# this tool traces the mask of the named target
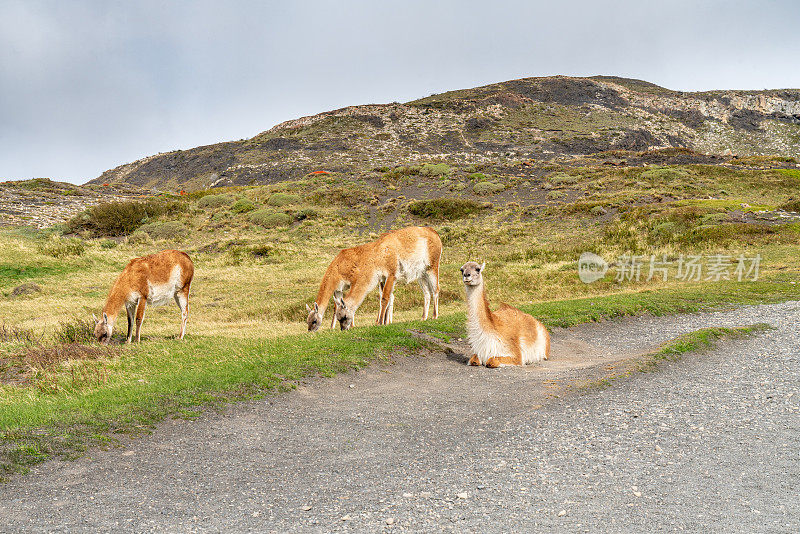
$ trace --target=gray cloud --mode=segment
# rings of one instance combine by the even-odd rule
[[[608,74],[639,78],[677,89],[800,87],[800,74],[795,67],[800,43],[796,28],[800,22],[800,5],[792,1],[704,1],[645,2],[641,1],[483,2],[463,1],[347,2],[321,1],[275,2],[218,1],[82,2],[0,1],[0,179],[42,176],[77,182],[89,180],[106,169],[154,153],[251,136],[283,120],[353,104],[407,100],[438,92],[526,76],[557,74],[583,75]]]

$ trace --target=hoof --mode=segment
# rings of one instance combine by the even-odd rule
[[[481,364],[479,359],[475,353],[470,359],[468,363],[471,366],[480,366]]]
[[[486,367],[489,368],[497,368],[501,365],[497,358],[493,357],[489,358],[486,362]]]

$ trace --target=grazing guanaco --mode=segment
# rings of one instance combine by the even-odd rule
[[[173,298],[181,310],[180,340],[184,338],[188,313],[188,299],[194,272],[194,264],[186,253],[175,250],[166,250],[159,253],[131,260],[118,277],[111,289],[102,311],[102,320],[94,317],[95,323],[94,336],[102,343],[109,343],[119,314],[124,307],[128,322],[127,343],[132,341],[134,317],[136,328],[136,342],[140,341],[140,330],[144,317],[146,305],[158,306],[167,305]]]
[[[393,292],[395,283],[399,281],[410,283],[417,280],[422,289],[424,298],[422,319],[427,319],[430,305],[433,300],[433,318],[438,317],[439,279],[439,267],[442,250],[442,243],[437,233],[430,227],[407,227],[383,235],[373,242],[341,250],[328,267],[322,280],[316,299],[312,306],[306,305],[308,312],[308,331],[317,331],[320,327],[330,299],[334,298],[335,308],[331,328],[339,321],[342,331],[351,328],[354,323],[354,314],[369,292],[380,285],[380,308],[375,324],[388,324],[392,322],[394,297]]]
[[[526,365],[548,359],[550,352],[550,338],[547,329],[535,318],[503,302],[497,311],[491,312],[482,277],[485,265],[470,261],[460,268],[466,291],[467,309],[467,326],[468,340],[474,353],[469,361],[469,365],[485,365],[491,369],[503,365]]]

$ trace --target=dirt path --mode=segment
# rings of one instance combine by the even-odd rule
[[[402,359],[314,383],[263,401],[241,404],[194,421],[166,421],[151,435],[70,463],[50,462],[1,488],[1,531],[130,531],[134,532],[245,531],[541,531],[559,527],[567,531],[629,531],[677,530],[791,532],[800,528],[800,457],[800,409],[799,302],[722,312],[660,318],[644,317],[555,330],[552,361],[522,370],[469,368],[460,352]],[[685,332],[712,325],[735,326],[768,321],[777,329],[671,365],[656,373],[639,375],[603,391],[564,395],[569,386],[602,374],[605,369]]]

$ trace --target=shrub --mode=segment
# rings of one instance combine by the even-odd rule
[[[488,181],[486,182],[479,182],[473,186],[473,192],[477,195],[492,195],[500,192],[505,190],[505,185],[495,182]]]
[[[54,336],[57,343],[90,343],[94,341],[94,322],[90,319],[72,319],[74,320],[60,322]]]
[[[302,199],[298,195],[283,193],[278,192],[271,195],[267,202],[268,205],[273,206],[280,207],[292,204],[300,203]]]
[[[445,176],[451,174],[452,170],[448,164],[444,163],[440,163],[438,164],[426,164],[422,165],[419,169],[419,174],[423,176]]]
[[[140,227],[139,231],[144,232],[154,239],[161,239],[176,240],[180,239],[186,235],[189,229],[182,223],[178,221],[168,221],[168,222],[147,224]]]
[[[570,175],[565,173],[555,173],[547,176],[547,180],[550,184],[558,186],[559,185],[570,185],[575,184],[579,181],[579,177]]]
[[[268,228],[271,228],[281,226],[288,226],[293,221],[293,217],[285,213],[280,213],[269,210],[264,209],[250,212],[249,219],[252,223]]]
[[[130,244],[148,244],[152,243],[152,239],[145,231],[138,230],[129,235],[127,241]]]
[[[790,199],[788,201],[778,206],[778,209],[785,211],[794,212],[800,212],[800,200]]]
[[[101,241],[100,242],[100,248],[104,250],[107,250],[115,248],[118,244],[116,241],[109,239],[105,239]]]
[[[254,210],[255,206],[249,199],[245,198],[240,198],[230,208],[232,212],[240,214],[249,212]]]
[[[35,334],[33,330],[13,325],[9,325],[4,322],[0,323],[0,342],[16,342],[28,344],[38,343],[41,339]]]
[[[305,208],[307,209],[302,209],[298,211],[294,214],[294,218],[296,221],[300,221],[308,219],[312,219],[318,217],[318,212],[312,208]]]
[[[39,253],[61,259],[71,256],[80,256],[84,254],[85,250],[85,246],[82,240],[75,238],[67,239],[54,237],[37,245]]]
[[[475,172],[468,175],[467,178],[478,182],[487,180],[487,176],[483,173],[479,172]]]
[[[338,186],[338,187],[325,188],[319,189],[310,195],[310,199],[314,204],[354,207],[361,203],[368,202],[372,196],[366,189],[351,186],[349,187]]]
[[[214,194],[210,195],[204,196],[197,201],[197,206],[201,208],[218,208],[231,205],[234,201],[232,196],[225,194]]]
[[[401,166],[385,171],[384,177],[391,180],[395,180],[401,177],[406,176],[414,176],[420,173],[421,167],[419,166]]]
[[[644,172],[640,175],[643,180],[648,180],[654,183],[658,182],[667,183],[680,180],[688,176],[685,172],[669,168],[655,168]]]
[[[185,205],[176,201],[166,201],[158,199],[150,199],[143,201],[128,201],[104,203],[93,206],[71,219],[67,224],[67,229],[73,232],[81,230],[85,230],[97,236],[119,236],[129,234],[149,219],[163,215],[176,213],[185,209]]]
[[[452,198],[438,198],[438,199],[414,201],[408,207],[409,212],[417,216],[430,219],[443,220],[452,220],[462,218],[486,208],[487,206],[468,199]]]

